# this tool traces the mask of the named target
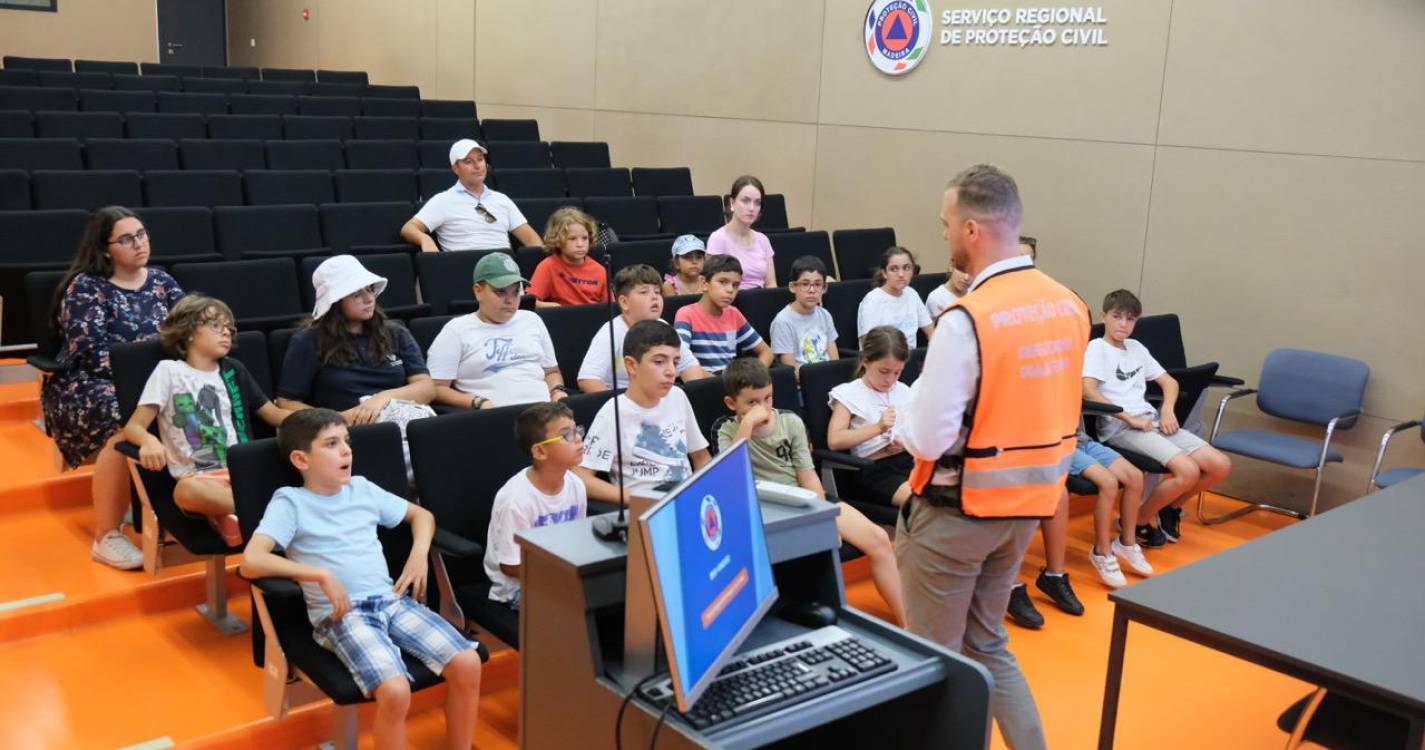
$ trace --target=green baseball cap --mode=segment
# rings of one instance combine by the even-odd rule
[[[474,283],[484,282],[497,289],[503,289],[518,283],[529,283],[526,279],[522,278],[518,267],[512,256],[502,251],[494,251],[479,260],[475,266],[473,274]]]

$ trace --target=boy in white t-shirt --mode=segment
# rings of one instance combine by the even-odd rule
[[[582,392],[588,393],[602,391],[615,387],[615,378],[620,389],[627,385],[627,376],[622,359],[623,342],[631,325],[643,320],[660,320],[664,302],[658,272],[651,266],[644,264],[634,264],[621,269],[614,277],[614,294],[622,313],[613,320],[614,352],[610,352],[609,323],[603,324],[593,336],[577,375],[577,385]],[[685,382],[708,377],[708,373],[699,366],[685,342],[681,349],[677,373]]]
[[[838,335],[833,319],[821,304],[826,288],[827,270],[821,260],[812,255],[796,258],[791,267],[788,285],[795,295],[794,301],[781,310],[775,317],[771,326],[772,351],[779,362],[799,370],[801,365],[839,359],[836,342]]]
[[[480,259],[473,272],[474,293],[480,305],[476,312],[450,320],[436,337],[427,356],[427,367],[436,387],[436,400],[449,406],[474,409],[563,399],[567,394],[546,325],[534,312],[518,309],[525,282],[511,256],[503,252],[493,252]]]
[[[1103,302],[1104,337],[1090,342],[1085,353],[1083,377],[1085,399],[1116,404],[1124,411],[1110,417],[1099,417],[1099,439],[1110,446],[1143,454],[1166,467],[1171,475],[1158,485],[1140,507],[1136,530],[1140,545],[1151,548],[1178,541],[1181,535],[1182,506],[1195,494],[1208,490],[1227,476],[1231,469],[1230,459],[1198,436],[1181,429],[1173,409],[1178,396],[1178,384],[1152,356],[1144,345],[1129,338],[1142,311],[1141,301],[1129,291],[1121,289],[1108,293]],[[1145,398],[1147,381],[1156,382],[1163,392],[1162,409],[1155,409]]]
[[[674,387],[680,352],[679,334],[660,320],[644,320],[633,325],[624,340],[623,360],[630,380],[626,392],[617,398],[622,428],[616,432],[613,399],[600,408],[585,438],[583,462],[574,471],[584,482],[590,497],[607,502],[620,503],[618,481],[622,475],[627,495],[654,498],[661,494],[656,488],[665,483],[680,482],[709,460],[708,442],[699,429],[690,403],[682,390]],[[595,476],[600,470],[609,472],[610,482]],[[621,433],[621,443],[616,443],[616,434]]]
[[[496,494],[487,535],[484,569],[492,584],[489,599],[518,609],[520,598],[520,552],[514,534],[521,530],[575,520],[586,516],[587,498],[584,483],[571,471],[583,458],[583,428],[576,426],[572,411],[561,402],[548,402],[530,406],[517,418],[515,436],[521,449],[532,460],[532,466],[515,473]]]

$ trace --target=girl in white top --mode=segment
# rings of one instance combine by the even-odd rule
[[[907,248],[894,246],[884,252],[875,273],[876,287],[865,296],[859,306],[857,324],[858,337],[863,337],[875,327],[886,325],[893,326],[902,333],[911,349],[917,348],[917,331],[928,337],[934,332],[930,316],[920,296],[908,286],[915,271],[915,258]]]
[[[849,451],[859,457],[872,459],[876,465],[860,472],[856,478],[862,498],[899,507],[910,495],[908,479],[914,464],[911,456],[892,434],[899,410],[909,402],[911,388],[899,380],[911,353],[905,336],[893,326],[877,326],[862,337],[860,356],[854,379],[833,389],[828,396],[832,410],[827,433],[828,448],[838,451]]]
[[[727,199],[728,222],[709,236],[706,246],[706,255],[730,255],[737,258],[743,270],[739,289],[770,288],[777,286],[773,261],[774,250],[766,235],[753,229],[752,225],[760,218],[764,189],[759,179],[747,174],[735,179]]]

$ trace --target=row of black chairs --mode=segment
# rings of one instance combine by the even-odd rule
[[[292,114],[341,116],[393,116],[477,119],[476,104],[468,100],[425,100],[409,98],[366,96],[327,96],[288,94],[255,94],[154,90],[146,88],[120,88],[114,89],[8,86],[0,85],[0,109],[32,112],[49,111],[77,111],[264,114]]]
[[[98,72],[116,74],[135,74],[200,77],[250,80],[320,82],[343,84],[368,84],[369,78],[365,71],[352,71],[249,67],[241,66],[206,66],[164,63],[78,59],[46,58],[6,55],[3,59],[4,70],[13,73],[28,71],[63,72]]]
[[[486,129],[473,117],[323,115],[267,113],[145,112],[0,110],[0,138],[201,138],[279,140],[336,139],[341,140],[400,139],[450,142],[467,137],[482,141],[514,141],[522,145],[538,143],[538,123],[533,120],[488,120]]]
[[[31,71],[20,69],[0,70],[0,85],[30,88],[56,88],[102,90],[277,95],[304,96],[328,96],[400,99],[419,102],[421,98],[418,86],[402,85],[371,85],[359,83],[285,81],[267,81],[256,79],[209,77],[175,74],[159,74],[139,75],[98,71],[69,72],[65,71]]]

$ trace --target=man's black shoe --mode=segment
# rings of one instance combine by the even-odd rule
[[[1160,548],[1166,545],[1168,539],[1161,529],[1146,524],[1136,526],[1135,530],[1138,543],[1145,548]]]
[[[1181,528],[1182,508],[1166,507],[1159,511],[1158,516],[1160,523],[1159,527],[1168,542],[1177,543],[1181,536]]]
[[[1028,629],[1040,629],[1044,624],[1044,618],[1038,611],[1032,602],[1027,592],[1027,585],[1020,583],[1012,588],[1011,595],[1008,606],[1007,615],[1014,623]]]
[[[1072,615],[1079,616],[1084,613],[1084,607],[1073,591],[1067,573],[1057,576],[1049,576],[1046,571],[1041,571],[1036,581],[1036,587],[1051,599],[1060,610]]]

